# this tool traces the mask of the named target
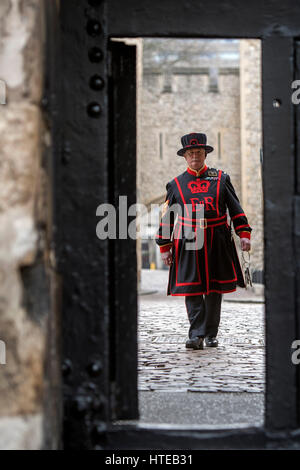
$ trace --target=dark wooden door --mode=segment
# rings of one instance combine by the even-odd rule
[[[183,1],[179,0],[108,0],[63,0],[57,13],[60,22],[61,46],[56,52],[61,58],[56,81],[61,81],[58,99],[60,112],[51,112],[51,120],[60,126],[53,127],[54,148],[55,216],[55,249],[58,271],[62,281],[62,321],[64,388],[64,448],[152,449],[235,448],[293,447],[299,444],[299,418],[300,400],[299,367],[291,362],[291,342],[299,337],[299,217],[299,143],[296,137],[299,127],[299,111],[291,101],[291,83],[299,73],[298,39],[300,35],[300,3],[295,0],[287,0],[284,5],[276,0],[244,2],[233,0]],[[262,42],[263,133],[264,233],[265,254],[267,387],[265,424],[262,428],[184,429],[124,425],[114,426],[112,418],[137,418],[137,372],[136,325],[137,313],[135,240],[99,240],[95,234],[97,206],[103,203],[115,203],[119,195],[127,195],[129,203],[135,202],[135,75],[134,48],[112,42],[111,37],[139,37],[260,38]]]
[[[116,210],[116,227],[118,236],[117,240],[110,240],[110,303],[110,351],[111,362],[110,375],[113,419],[134,419],[138,418],[137,369],[137,269],[136,240],[129,237],[128,223],[135,224],[134,217],[128,216],[128,211],[136,202],[136,47],[126,45],[122,42],[110,41],[109,46],[109,64],[110,69],[109,84],[109,108],[110,124],[108,165],[110,178],[110,201]]]

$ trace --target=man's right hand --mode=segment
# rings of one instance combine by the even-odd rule
[[[168,251],[161,253],[161,257],[163,261],[166,266],[170,266],[172,263],[172,253],[170,249],[169,251]]]

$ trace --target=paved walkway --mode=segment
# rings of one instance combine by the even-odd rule
[[[258,288],[248,292],[242,289],[238,293],[224,295],[219,333],[219,347],[200,350],[190,350],[185,348],[185,343],[189,326],[184,303],[184,297],[176,297],[166,296],[166,290],[168,271],[142,270],[142,278],[141,293],[149,292],[139,296],[139,316],[138,320],[139,334],[139,391],[177,392],[264,392],[264,307],[262,293]]]
[[[262,426],[264,419],[264,393],[235,393],[221,392],[213,393],[207,392],[197,393],[177,392],[139,391],[139,399],[140,423],[147,423],[155,424],[159,423],[177,425],[200,426],[208,427],[213,425],[218,427],[234,425],[255,426]]]

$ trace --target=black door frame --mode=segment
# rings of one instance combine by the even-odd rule
[[[292,342],[299,337],[299,263],[295,255],[299,253],[299,147],[296,140],[296,131],[299,126],[298,107],[291,103],[291,84],[299,70],[299,56],[298,39],[300,35],[300,4],[294,0],[285,1],[285,10],[276,0],[244,2],[234,0],[201,2],[194,0],[185,3],[180,0],[109,0],[64,0],[57,11],[61,34],[61,46],[53,55],[59,54],[61,66],[56,77],[48,86],[47,94],[57,94],[61,105],[60,126],[57,130],[57,113],[48,110],[53,126],[52,137],[59,140],[54,149],[54,246],[56,257],[56,269],[62,280],[62,313],[64,405],[64,448],[152,449],[205,448],[257,448],[300,445],[299,399],[300,393],[299,367],[291,363]],[[222,429],[177,427],[131,425],[113,426],[110,421],[115,398],[111,385],[112,356],[111,345],[111,289],[114,279],[109,277],[114,271],[115,261],[108,242],[96,239],[96,207],[103,202],[110,202],[112,194],[120,194],[124,188],[111,175],[109,136],[109,79],[111,72],[108,49],[111,37],[253,38],[262,39],[264,234],[266,322],[266,406],[264,427],[258,428],[226,427]],[[128,310],[135,312],[136,304],[134,294],[128,304]],[[129,269],[129,277],[136,278],[135,269]],[[128,174],[127,184],[131,187],[133,181]]]

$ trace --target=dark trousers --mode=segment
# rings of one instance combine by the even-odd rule
[[[195,338],[197,336],[205,337],[206,336],[217,336],[220,319],[222,296],[222,294],[216,293],[212,293],[205,295],[185,296],[185,303],[190,324],[189,333],[189,339]]]

